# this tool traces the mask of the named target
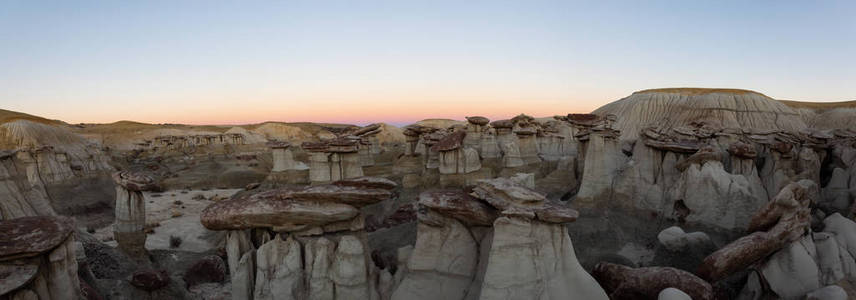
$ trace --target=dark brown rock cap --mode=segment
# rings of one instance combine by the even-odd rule
[[[443,137],[435,144],[431,147],[430,151],[450,151],[458,149],[462,146],[464,138],[466,137],[466,131],[457,131]]]
[[[55,248],[67,240],[69,236],[74,230],[73,220],[69,218],[60,216],[32,216],[0,221],[0,261],[5,261],[40,255],[49,251]]]
[[[307,151],[312,152],[325,152],[328,148],[328,144],[323,142],[304,142],[301,144],[301,148]]]
[[[280,148],[287,148],[291,146],[292,145],[288,142],[284,141],[279,141],[273,140],[275,141],[268,141],[266,144],[267,147],[275,149]]]
[[[112,177],[115,183],[130,191],[149,191],[158,189],[159,187],[156,181],[151,176],[145,175],[141,173],[137,173],[128,171],[121,171],[113,173]]]
[[[492,179],[479,180],[469,194],[475,198],[485,201],[504,215],[523,217],[531,219],[536,218],[543,222],[559,224],[573,222],[578,218],[579,214],[577,211],[548,199],[543,195],[537,192],[519,184],[507,178],[496,178]]]
[[[496,209],[473,197],[463,190],[459,189],[447,189],[443,190],[431,190],[423,192],[419,195],[419,205],[447,216],[452,217],[468,225],[485,226],[491,226],[493,222],[498,216]]]
[[[359,188],[370,189],[378,189],[391,190],[395,189],[398,185],[393,181],[382,177],[365,176],[353,178],[340,180],[332,183],[335,185],[344,186],[351,186]]]
[[[489,124],[489,119],[485,117],[479,116],[472,116],[470,117],[466,117],[467,121],[471,124],[482,126]]]
[[[371,188],[362,188],[355,186],[328,184],[330,185],[321,185],[311,186],[299,191],[295,191],[290,194],[290,198],[299,201],[331,202],[347,204],[356,207],[360,207],[390,199],[393,194],[390,190]]]
[[[757,156],[757,152],[754,146],[748,143],[743,142],[739,141],[729,145],[728,152],[734,156],[746,159],[753,159]]]
[[[592,127],[598,125],[603,119],[601,116],[593,114],[568,114],[565,119],[572,124],[583,127]]]
[[[381,125],[377,123],[374,123],[358,129],[353,132],[353,135],[360,136],[366,136],[376,134],[380,132],[380,129]]]
[[[490,123],[491,126],[495,128],[512,128],[514,127],[514,123],[510,120],[498,120]]]

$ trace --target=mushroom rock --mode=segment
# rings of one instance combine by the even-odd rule
[[[391,295],[392,300],[447,299],[464,299],[467,294],[467,290],[476,275],[479,254],[478,241],[469,229],[458,220],[429,211],[420,213],[420,218],[417,224],[417,239],[412,253],[407,261],[405,268],[401,268],[398,272],[403,272],[403,277]],[[425,222],[426,218],[434,219],[429,222]]]
[[[203,225],[212,230],[229,230],[226,235],[226,249],[232,281],[232,296],[239,299],[375,299],[378,293],[376,283],[379,272],[370,261],[364,218],[358,207],[389,199],[397,185],[390,180],[370,177],[359,177],[337,181],[332,184],[310,186],[299,189],[279,189],[259,192],[255,194],[238,196],[232,199],[213,203],[202,212],[201,219]],[[268,237],[271,229],[276,232],[272,238]]]
[[[77,299],[80,294],[80,286],[77,271],[77,261],[75,253],[75,240],[72,234],[74,227],[71,220],[65,217],[49,216],[35,216],[0,221],[0,248],[0,295],[13,299]]]
[[[438,158],[439,160],[439,170],[441,174],[466,174],[474,172],[481,168],[481,164],[477,149],[464,147],[464,143],[467,132],[463,131],[459,131],[450,134],[439,140],[436,144],[431,147],[431,151],[439,152]]]
[[[471,193],[459,190],[431,190],[420,194],[416,244],[405,267],[400,269],[404,274],[391,299],[510,299],[527,298],[537,295],[548,298],[580,297],[586,299],[607,299],[606,295],[593,278],[583,270],[576,258],[567,230],[563,223],[572,222],[578,217],[576,212],[557,203],[550,202],[541,195],[508,179],[499,178],[479,181]],[[540,266],[554,266],[546,269]]]
[[[294,160],[292,152],[290,148],[290,143],[277,141],[267,143],[268,147],[272,149],[274,164],[271,172],[280,172],[292,170],[306,170],[309,168],[301,162]]]
[[[474,116],[470,117],[466,117],[468,123],[466,129],[466,135],[464,138],[463,143],[464,147],[476,149],[479,153],[481,150],[481,145],[484,133],[488,127],[489,119],[479,116]]]
[[[615,178],[619,169],[624,163],[626,159],[621,150],[618,139],[619,132],[611,129],[586,130],[577,135],[578,139],[583,141],[580,145],[580,151],[583,163],[583,172],[580,186],[577,194],[573,201],[577,205],[585,207],[595,206],[600,200],[604,200],[609,194],[612,189]]]
[[[405,137],[405,140],[407,144],[404,155],[409,156],[417,155],[419,154],[416,148],[418,143],[419,143],[421,132],[419,125],[414,124],[404,127],[402,132]]]
[[[507,168],[512,168],[519,167],[525,165],[525,163],[522,158],[517,141],[508,137],[498,138],[499,149],[502,153],[503,166]]]
[[[423,161],[426,169],[437,169],[439,166],[439,152],[433,146],[438,143],[447,135],[439,131],[435,131],[427,134],[422,135],[421,141],[424,146],[423,155]]]
[[[653,267],[633,268],[616,264],[601,262],[594,267],[592,274],[608,292],[610,299],[657,299],[663,290],[670,288],[675,288],[698,300],[709,300],[714,298],[712,286],[706,281],[688,272],[670,267]]]
[[[331,152],[330,158],[331,166],[331,180],[335,181],[335,180],[359,177],[363,176],[362,165],[361,166],[358,150],[359,144],[357,140],[352,140],[339,138],[328,142],[328,151]]]
[[[494,232],[479,299],[523,299],[536,295],[552,299],[570,298],[591,299],[608,299],[607,295],[595,279],[584,270],[577,260],[566,226],[512,217],[500,217],[494,223]],[[539,266],[556,266],[552,268],[543,268]]]
[[[809,206],[813,200],[807,192],[815,187],[814,183],[808,180],[803,180],[788,185],[771,201],[752,217],[748,230],[752,233],[740,238],[723,247],[706,257],[699,269],[698,274],[702,277],[712,281],[721,279],[737,271],[741,270],[781,249],[789,243],[800,240],[810,225],[810,213]]]
[[[310,154],[310,164],[309,169],[311,182],[327,182],[363,176],[362,165],[360,160],[359,147],[359,140],[343,138],[337,138],[326,142],[314,143],[303,143],[301,147]]]
[[[502,157],[502,153],[499,146],[497,139],[497,134],[495,129],[491,128],[487,128],[481,135],[480,145],[478,146],[480,157],[483,159],[494,159]]]
[[[330,159],[331,153],[325,152],[328,148],[327,144],[322,142],[304,142],[301,146],[309,155],[309,174],[311,182],[328,182],[332,180],[332,169]]]
[[[559,128],[559,122],[555,121],[549,121],[544,127],[542,131],[538,132],[537,137],[537,148],[539,157],[546,161],[558,161],[562,157],[570,154],[566,148],[570,148],[566,142],[565,144],[565,139],[572,138],[570,134],[562,135]]]
[[[141,192],[157,189],[157,184],[153,178],[146,175],[124,171],[113,173],[113,179],[116,184],[115,223],[113,227],[114,237],[118,244],[120,249],[135,259],[144,259],[146,251],[145,248],[146,234],[144,229],[146,222],[145,200]]]
[[[525,165],[525,163],[521,155],[520,144],[518,136],[512,132],[515,124],[510,120],[499,120],[490,123],[492,127],[496,130],[496,139],[499,149],[502,154],[503,166],[509,168],[519,167]]]
[[[695,122],[704,121],[726,128],[743,128],[772,129],[796,132],[806,127],[798,112],[780,102],[754,91],[731,89],[668,88],[639,91],[629,96],[598,108],[592,113],[600,115],[615,114],[618,118],[613,127],[622,132],[621,139],[637,139],[640,129],[647,126],[656,125],[663,128],[674,128]]]
[[[519,124],[519,126],[514,131],[518,138],[518,142],[521,158],[525,164],[532,164],[542,162],[538,154],[538,144],[536,136],[537,130],[532,124],[527,123]]]

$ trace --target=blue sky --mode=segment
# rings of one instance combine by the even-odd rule
[[[856,1],[483,1],[277,1],[229,2],[207,1],[71,2],[0,1],[0,107],[73,122],[109,122],[126,119],[150,122],[195,123],[245,123],[272,120],[406,123],[429,117],[461,118],[466,115],[482,114],[497,118],[522,113],[545,115],[586,112],[641,89],[665,87],[720,87],[752,89],[782,100],[835,101],[856,100]]]

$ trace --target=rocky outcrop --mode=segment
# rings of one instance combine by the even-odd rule
[[[576,258],[566,227],[560,224],[574,221],[578,215],[575,211],[547,200],[541,195],[508,179],[480,180],[470,195],[460,190],[425,191],[420,196],[417,242],[406,264],[398,269],[405,275],[392,294],[392,299],[490,299],[559,298],[606,299],[606,295],[594,279],[583,270]]]
[[[358,209],[363,206],[390,199],[396,184],[386,179],[365,177],[297,189],[280,189],[261,192],[215,203],[205,209],[201,217],[203,225],[212,230],[228,230],[226,238],[226,249],[232,282],[232,294],[234,299],[377,299],[379,271],[371,262],[364,226],[364,217]]]
[[[141,192],[156,189],[158,184],[150,176],[124,171],[114,173],[113,178],[116,185],[115,222],[113,229],[114,237],[118,244],[120,249],[130,256],[138,259],[142,259],[146,256],[145,243],[147,235],[144,229],[146,222],[145,200]]]
[[[19,119],[0,123],[0,200],[0,220],[39,215],[94,213],[91,208],[104,206],[112,200],[111,190],[100,185],[109,180],[109,173],[113,169],[107,162],[107,158],[98,145],[71,132],[61,124]]]
[[[42,216],[26,217],[0,221],[0,258],[0,297],[11,299],[80,299],[80,287],[77,270],[72,220],[64,217]]]
[[[600,115],[613,114],[619,117],[613,126],[622,132],[622,139],[635,139],[644,127],[655,125],[662,128],[671,128],[688,125],[694,122],[705,122],[728,128],[751,128],[759,130],[784,130],[796,132],[807,127],[796,111],[780,102],[753,91],[730,89],[709,89],[675,88],[673,89],[655,89],[636,92],[629,96],[598,108],[592,113]]]

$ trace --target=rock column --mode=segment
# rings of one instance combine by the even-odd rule
[[[133,258],[138,259],[142,259],[146,257],[145,243],[146,239],[146,234],[144,228],[146,224],[145,199],[142,192],[155,189],[157,186],[153,178],[145,175],[133,173],[126,171],[113,173],[113,179],[116,184],[115,223],[113,227],[114,237],[117,242],[120,249]]]
[[[308,187],[300,190],[286,189],[271,190],[215,203],[205,209],[201,217],[202,224],[212,230],[229,230],[227,237],[227,253],[232,275],[232,299],[378,299],[379,272],[370,259],[370,251],[364,226],[364,217],[360,212],[359,207],[390,199],[396,183],[382,178],[362,177],[327,184]],[[269,239],[251,239],[252,232],[274,235]]]

